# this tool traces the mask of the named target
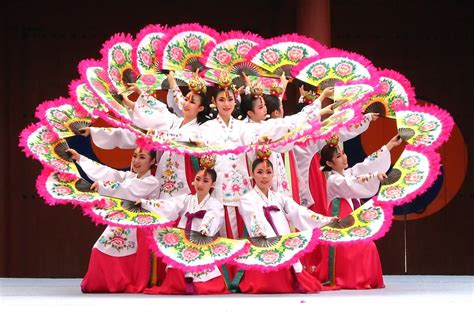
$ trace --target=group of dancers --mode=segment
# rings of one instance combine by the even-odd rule
[[[135,202],[145,209],[172,219],[179,219],[177,227],[211,236],[218,235],[232,239],[248,237],[272,237],[334,224],[358,207],[361,200],[375,195],[390,166],[390,150],[402,142],[396,135],[381,149],[349,169],[342,143],[364,132],[379,115],[370,112],[359,125],[342,129],[328,141],[314,141],[304,146],[289,144],[275,151],[263,149],[255,153],[226,154],[196,158],[167,151],[157,152],[137,147],[136,135],[126,129],[89,127],[84,128],[80,131],[99,147],[106,149],[119,148],[134,149],[130,171],[119,171],[91,160],[73,149],[69,149],[72,158],[94,183],[91,188],[102,195],[115,197]],[[371,242],[337,246],[320,245],[288,268],[267,272],[244,270],[228,264],[196,272],[186,272],[153,258],[146,234],[142,229],[108,226],[93,247],[88,270],[81,284],[82,292],[93,292],[165,294],[221,294],[233,292],[252,293],[311,293],[323,290],[344,289],[368,289],[384,287],[381,265],[375,244]],[[238,90],[228,85],[225,79],[218,81],[211,98],[205,84],[197,82],[190,83],[190,92],[184,96],[171,71],[168,76],[170,87],[166,104],[132,83],[128,84],[130,95],[123,95],[123,103],[129,110],[134,125],[151,133],[166,133],[178,141],[191,142],[198,146],[263,144],[279,139],[296,127],[329,117],[333,112],[331,106],[323,106],[325,99],[333,95],[333,88],[325,88],[317,99],[309,101],[301,95],[300,102],[305,104],[297,114],[284,116],[282,95],[265,95],[243,75],[246,86]],[[280,88],[284,91],[288,82],[282,75]],[[159,283],[150,285],[151,270]],[[195,161],[199,159],[199,168],[195,168]]]

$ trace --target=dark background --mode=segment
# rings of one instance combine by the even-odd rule
[[[91,247],[104,228],[96,226],[76,208],[65,206],[48,207],[36,193],[35,181],[41,170],[39,162],[27,158],[18,148],[18,135],[23,128],[36,121],[34,114],[36,106],[44,101],[68,96],[67,87],[71,80],[78,78],[77,64],[83,59],[98,58],[101,45],[114,34],[120,32],[135,34],[147,24],[174,24],[195,22],[212,27],[219,31],[239,30],[257,33],[266,38],[294,32],[309,34],[308,27],[313,20],[307,9],[313,5],[310,0],[291,1],[275,0],[254,1],[242,0],[237,2],[209,1],[165,1],[116,3],[51,1],[35,2],[15,1],[1,8],[0,93],[3,97],[0,117],[3,133],[0,137],[2,152],[1,156],[0,219],[0,277],[82,277],[86,271]],[[331,46],[359,53],[373,62],[377,67],[393,69],[405,75],[416,88],[417,96],[430,100],[451,113],[462,133],[468,150],[468,157],[459,154],[459,164],[471,166],[474,155],[471,147],[474,127],[472,94],[473,84],[473,2],[447,1],[331,1],[326,32],[330,30]],[[472,229],[474,193],[473,173],[469,169],[464,183],[454,199],[440,211],[429,217],[406,223],[408,274],[473,274],[472,245]],[[396,220],[384,239],[377,241],[385,274],[404,274],[404,223]]]

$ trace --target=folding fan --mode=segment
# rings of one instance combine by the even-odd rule
[[[166,228],[164,229],[156,229],[150,237],[150,243],[152,248],[156,254],[163,258],[163,261],[185,271],[200,271],[214,267],[230,261],[234,258],[247,250],[249,246],[245,240],[238,240],[206,236],[194,231],[188,231],[178,228]]]

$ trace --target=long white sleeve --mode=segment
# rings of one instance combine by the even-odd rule
[[[93,142],[99,147],[105,149],[112,149],[117,148],[128,149],[132,149],[137,147],[136,140],[136,135],[130,131],[122,128],[106,128],[90,127],[90,134]]]
[[[278,194],[279,198],[282,199],[285,212],[287,218],[290,223],[299,230],[304,230],[322,227],[330,223],[332,217],[327,217],[314,212],[310,210],[305,207],[300,205],[290,198],[282,194]]]
[[[390,152],[386,146],[384,145],[381,149],[366,157],[363,162],[355,164],[354,166],[345,170],[345,174],[347,172],[355,176],[372,173],[380,172],[385,173],[390,167],[391,161],[391,157]]]
[[[89,178],[94,181],[102,180],[115,181],[123,181],[125,178],[127,173],[123,171],[119,171],[110,167],[101,164],[86,157],[81,155],[79,160],[75,162],[82,168]]]
[[[183,215],[186,209],[186,200],[192,196],[187,194],[177,196],[166,199],[142,199],[141,202],[142,207],[147,210],[165,217],[171,220],[174,220]]]
[[[135,103],[135,106],[133,112],[133,123],[139,127],[145,129],[150,128],[160,130],[168,130],[173,124],[176,120],[181,120],[174,114],[169,112],[166,104],[165,104],[149,95],[142,93]]]

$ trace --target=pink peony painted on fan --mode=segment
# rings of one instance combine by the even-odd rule
[[[216,58],[222,65],[226,65],[230,63],[232,59],[232,57],[230,53],[224,50],[219,50],[216,54]]]
[[[241,43],[237,48],[237,53],[244,57],[247,55],[252,48],[252,46],[247,43]]]
[[[167,246],[174,246],[178,244],[180,239],[178,235],[174,233],[167,233],[162,237],[163,243]]]
[[[49,148],[46,146],[41,144],[37,144],[32,147],[32,151],[38,154],[47,154],[49,152]]]
[[[399,198],[401,197],[403,193],[403,189],[398,186],[392,186],[394,187],[390,187],[385,190],[384,190],[383,194],[388,197],[393,199],[395,198]]]
[[[54,191],[58,194],[61,195],[69,195],[72,191],[72,189],[66,186],[57,186]]]
[[[434,139],[431,135],[418,135],[415,139],[414,143],[418,145],[419,144],[427,146],[431,145],[433,143]]]
[[[277,64],[280,58],[280,55],[276,52],[272,50],[268,50],[264,52],[263,55],[265,62],[271,65],[273,65]]]
[[[147,65],[145,66],[150,67],[152,65],[153,61],[151,56],[149,52],[145,50],[144,50],[140,52],[140,58],[144,65]]]
[[[120,65],[122,65],[125,61],[125,56],[121,49],[118,49],[118,48],[114,50],[113,55],[113,59]]]
[[[416,125],[420,123],[423,119],[423,117],[421,115],[417,114],[411,114],[413,115],[409,115],[406,119],[406,124],[409,125]]]
[[[160,46],[160,39],[155,39],[151,41],[151,45],[153,49],[155,52],[158,51],[158,50]]]
[[[323,232],[323,237],[330,240],[336,240],[342,237],[341,233],[339,231],[331,230],[327,230]]]
[[[362,237],[366,236],[371,232],[367,229],[362,227],[356,227],[356,228],[351,229],[349,233],[354,236]]]
[[[391,101],[391,105],[394,110],[396,110],[402,107],[407,106],[406,102],[403,98],[397,97]]]
[[[179,62],[183,57],[183,53],[182,49],[176,46],[170,50],[170,55],[173,59],[174,61]]]
[[[318,79],[324,77],[326,74],[328,70],[324,65],[318,64],[319,65],[315,65],[311,70],[311,75]]]
[[[291,61],[296,62],[300,61],[304,56],[304,52],[303,49],[296,47],[292,47],[288,52],[288,57]]]
[[[387,94],[389,93],[391,88],[389,83],[386,81],[384,80],[380,82],[380,94]]]
[[[240,186],[236,184],[233,184],[232,187],[232,191],[236,192],[240,191]]]
[[[104,87],[103,83],[96,79],[93,79],[92,82],[93,87],[97,90],[101,92],[105,92],[107,90],[105,86]]]
[[[148,215],[140,215],[136,217],[135,216],[134,221],[139,224],[144,225],[150,224],[154,222],[154,218],[152,216]]]
[[[438,124],[436,122],[432,121],[431,121],[423,124],[420,128],[421,131],[426,132],[433,130],[438,127]]]
[[[212,254],[219,255],[224,255],[228,253],[229,252],[229,248],[224,244],[219,244],[212,247],[211,246],[211,250]]]
[[[76,177],[70,174],[58,173],[56,175],[59,180],[63,182],[68,182],[72,180],[76,179]]]
[[[57,119],[61,121],[65,121],[69,118],[62,112],[60,111],[54,111],[53,114],[53,116]]]
[[[91,107],[96,108],[98,105],[99,104],[96,98],[92,97],[87,97],[85,98],[84,99],[84,103]]]
[[[42,134],[41,139],[46,143],[51,143],[55,142],[58,138],[55,133],[50,132],[46,132]],[[62,125],[61,127],[63,127]]]
[[[150,86],[156,83],[157,80],[156,80],[155,76],[151,75],[142,75],[140,78],[141,81],[146,85]]]
[[[109,73],[112,80],[116,82],[120,81],[120,76],[121,76],[117,68],[115,67],[110,67]]]
[[[260,253],[260,257],[264,263],[269,264],[276,263],[280,256],[279,255],[279,254],[273,251],[266,251],[261,254]]]
[[[408,157],[402,160],[401,165],[404,168],[410,168],[419,164],[420,163],[420,159],[418,157],[412,156],[410,157]]]
[[[188,247],[183,250],[181,254],[183,258],[187,261],[192,261],[199,257],[200,253],[200,252],[192,248],[190,248]]]
[[[294,249],[299,247],[302,243],[302,240],[298,237],[288,238],[284,243],[284,245],[288,248]]]
[[[348,63],[342,62],[336,66],[336,73],[340,75],[341,76],[346,76],[352,73],[353,69],[353,67],[352,65]]]
[[[423,174],[422,172],[414,171],[414,172],[407,174],[404,179],[404,182],[408,184],[415,184],[420,182],[423,178]]]
[[[374,209],[369,209],[364,211],[360,214],[360,218],[364,221],[368,222],[369,221],[373,221],[373,220],[378,218],[379,216],[379,212],[378,212]]]
[[[127,217],[125,213],[121,211],[117,211],[110,213],[107,217],[107,219],[113,221],[119,221],[126,218]]]
[[[195,51],[200,49],[201,47],[201,43],[200,39],[194,36],[190,36],[192,37],[188,37],[186,40],[187,45],[190,49]]]
[[[59,170],[63,170],[67,169],[67,165],[61,161],[57,160],[55,160],[51,162],[51,164],[55,169]]]

